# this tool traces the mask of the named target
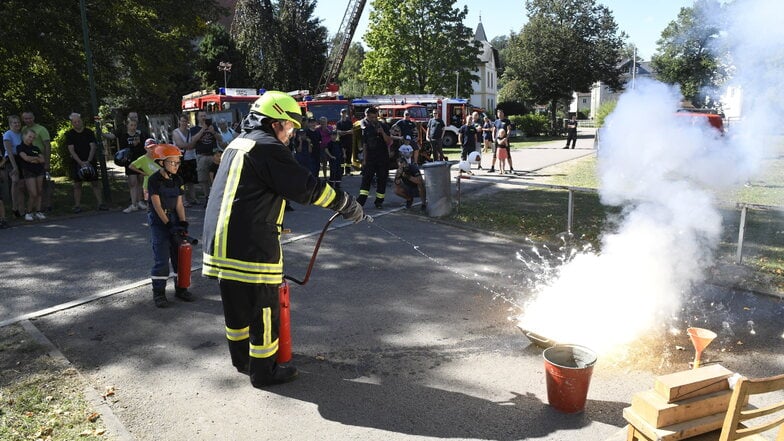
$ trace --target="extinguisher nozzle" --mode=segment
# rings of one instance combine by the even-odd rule
[[[363,221],[364,220],[368,222],[372,223],[374,222],[374,218],[372,216],[368,215],[364,215]]]

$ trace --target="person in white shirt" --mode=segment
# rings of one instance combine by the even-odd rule
[[[228,122],[225,118],[221,118],[218,123],[219,134],[222,139],[223,143],[222,148],[225,148],[236,136],[236,132],[228,126]]]

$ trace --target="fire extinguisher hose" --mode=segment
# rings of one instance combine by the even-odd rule
[[[304,285],[308,282],[320,247],[322,241],[330,225],[340,214],[340,212],[335,212],[328,220],[324,226],[317,240],[308,266],[306,274],[302,281],[288,275],[284,275],[284,279],[290,280],[300,285]],[[366,214],[363,219],[369,222],[373,222],[373,218]]]

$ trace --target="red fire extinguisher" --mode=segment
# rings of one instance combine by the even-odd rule
[[[290,328],[290,294],[288,282],[284,280],[279,287],[279,301],[280,305],[279,318],[279,344],[277,358],[277,363],[286,363],[290,361],[292,357],[292,344]]]
[[[177,286],[179,288],[189,288],[191,283],[191,270],[192,250],[192,246],[187,238],[183,238],[180,243],[178,249]]]
[[[292,356],[292,343],[290,327],[290,286],[285,279],[291,280],[299,285],[305,285],[308,281],[315,262],[316,257],[323,238],[328,228],[333,221],[340,213],[336,211],[329,219],[323,228],[315,245],[305,277],[302,281],[284,274],[284,281],[279,287],[279,301],[280,305],[279,322],[279,331],[278,335],[279,341],[277,360],[278,363],[285,363],[291,360]],[[366,215],[365,218],[368,222],[373,222],[373,218]]]

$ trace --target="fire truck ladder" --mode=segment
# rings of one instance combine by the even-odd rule
[[[332,47],[328,55],[326,64],[318,84],[317,93],[325,92],[329,83],[336,80],[350,46],[354,34],[366,3],[366,0],[350,0],[342,21],[337,35],[338,43]]]

